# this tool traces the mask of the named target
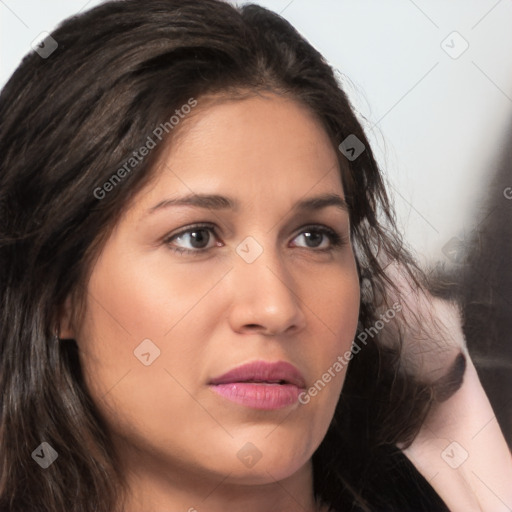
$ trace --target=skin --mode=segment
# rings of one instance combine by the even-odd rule
[[[350,237],[349,212],[335,206],[300,212],[293,208],[297,201],[327,193],[344,197],[336,151],[318,120],[305,106],[270,92],[240,100],[200,101],[195,112],[181,123],[180,132],[163,153],[154,180],[135,197],[104,246],[91,272],[85,311],[79,328],[71,327],[68,311],[61,320],[61,336],[77,339],[88,390],[112,430],[131,489],[123,510],[130,512],[170,510],[207,511],[243,510],[253,512],[319,511],[313,497],[311,457],[326,434],[346,375],[342,370],[306,406],[296,403],[281,410],[261,411],[233,403],[211,391],[207,381],[251,360],[289,361],[299,369],[310,388],[353,343],[359,311],[359,283]],[[161,201],[194,192],[229,196],[240,203],[237,211],[173,205],[147,213]],[[189,255],[172,251],[173,246],[198,251],[190,232],[169,241],[172,236],[199,222],[212,223],[214,231],[201,231],[203,252]],[[346,241],[341,247],[333,246],[327,234],[308,241],[308,224],[331,227]],[[161,354],[147,367],[133,353],[144,339],[151,339]],[[264,252],[249,264],[235,250],[250,235]],[[236,455],[249,442],[256,446],[262,458],[249,468]]]
[[[402,365],[407,372],[426,382],[432,382],[447,374],[457,355],[461,352],[465,355],[467,366],[461,387],[448,399],[435,404],[412,444],[406,448],[400,445],[405,454],[444,501],[451,512],[493,512],[511,510],[512,498],[512,461],[508,447],[494,412],[482,386],[466,345],[460,312],[457,304],[434,297],[424,289],[417,287],[397,264],[393,263],[387,266],[386,271],[399,290],[388,289],[390,300],[401,300],[403,320],[399,326],[406,341],[402,355]],[[392,331],[387,333],[389,343],[397,333]]]

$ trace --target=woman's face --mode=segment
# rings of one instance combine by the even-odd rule
[[[91,273],[84,316],[79,331],[69,333],[78,341],[87,388],[103,414],[132,469],[143,468],[159,476],[172,474],[230,478],[241,483],[262,483],[288,477],[305,466],[328,430],[346,373],[335,364],[351,346],[357,324],[359,300],[358,276],[349,237],[349,216],[343,204],[344,195],[336,153],[319,122],[304,106],[271,93],[246,99],[199,104],[192,118],[182,120],[180,137],[166,149],[154,180],[136,196],[104,247]],[[285,367],[258,365],[240,375],[218,379],[227,372],[251,362],[289,362],[300,376],[285,372]],[[307,393],[317,380],[316,393]]]

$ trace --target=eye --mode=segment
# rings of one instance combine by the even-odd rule
[[[170,249],[178,253],[196,254],[204,252],[219,244],[211,244],[215,236],[215,231],[213,226],[208,224],[197,224],[188,228],[165,239],[164,243],[168,245]],[[178,246],[175,244],[188,245],[188,247]]]
[[[299,235],[295,239],[302,237],[306,244],[298,247],[303,247],[317,250],[318,251],[331,251],[346,244],[346,238],[327,226],[315,225],[304,227]]]
[[[216,246],[221,246],[223,243],[215,241],[216,235],[214,226],[209,224],[198,224],[189,227],[175,234],[172,234],[163,241],[169,248],[177,253],[195,255],[202,254]],[[295,243],[294,246],[302,248],[311,249],[316,252],[327,252],[332,251],[346,244],[348,238],[341,235],[334,230],[326,226],[320,225],[311,225],[303,227],[301,232],[293,239],[296,240],[303,236],[304,245]]]

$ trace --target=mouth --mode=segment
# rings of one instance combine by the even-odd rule
[[[283,361],[272,363],[264,361],[257,361],[238,367],[214,379],[209,382],[210,389],[224,398],[234,403],[255,409],[266,410],[280,409],[297,403],[299,395],[306,387],[304,378],[295,366]]]

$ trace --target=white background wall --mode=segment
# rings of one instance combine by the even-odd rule
[[[447,260],[445,244],[454,237],[464,238],[487,213],[482,209],[488,186],[505,147],[512,142],[512,96],[512,0],[399,0],[260,0],[256,2],[282,14],[319,50],[344,78],[349,96],[365,122],[366,127],[395,199],[400,224],[406,231],[409,242],[429,261]],[[43,31],[51,31],[61,19],[101,3],[97,0],[20,0],[0,0],[0,86],[4,84],[34,40]],[[506,201],[502,189],[490,191]],[[448,37],[454,30],[460,34]],[[468,49],[458,56],[468,43]]]

